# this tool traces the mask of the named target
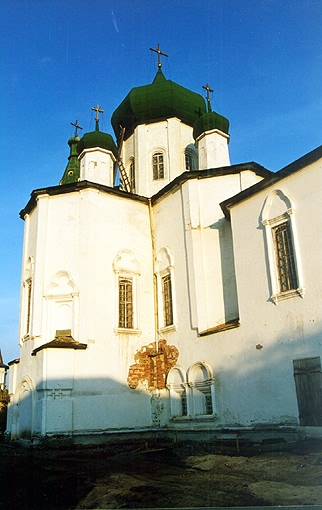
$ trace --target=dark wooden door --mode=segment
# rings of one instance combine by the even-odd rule
[[[300,425],[305,426],[322,426],[322,383],[321,362],[320,357],[314,357],[310,358],[295,360],[293,361],[294,369],[294,374],[296,389],[299,412]]]

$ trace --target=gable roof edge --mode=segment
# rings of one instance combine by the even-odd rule
[[[230,220],[230,209],[234,206],[279,181],[292,175],[317,161],[322,158],[322,145],[284,167],[276,173],[272,173],[271,177],[263,180],[253,185],[230,198],[220,203],[220,205],[226,218]]]

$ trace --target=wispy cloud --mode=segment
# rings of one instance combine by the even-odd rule
[[[112,11],[112,22],[115,29],[118,34],[119,32],[119,30],[117,22],[116,17],[113,10]]]

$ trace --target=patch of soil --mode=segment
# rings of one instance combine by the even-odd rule
[[[213,444],[181,443],[160,445],[134,444],[110,445],[87,448],[25,449],[0,444],[0,476],[2,481],[0,495],[0,509],[31,510],[72,510],[122,508],[161,508],[285,505],[306,505],[322,504],[322,464],[321,441],[311,442],[306,441],[282,448],[272,445],[270,451],[263,452],[249,448],[225,452],[225,448]]]

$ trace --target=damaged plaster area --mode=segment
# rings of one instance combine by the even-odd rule
[[[178,360],[179,352],[177,348],[172,345],[168,345],[166,340],[162,339],[158,343],[157,351],[155,341],[143,347],[135,354],[134,358],[135,364],[130,365],[128,376],[128,386],[132,389],[136,389],[140,383],[145,386],[151,392],[165,388],[166,380],[167,375],[171,368],[175,366]]]

